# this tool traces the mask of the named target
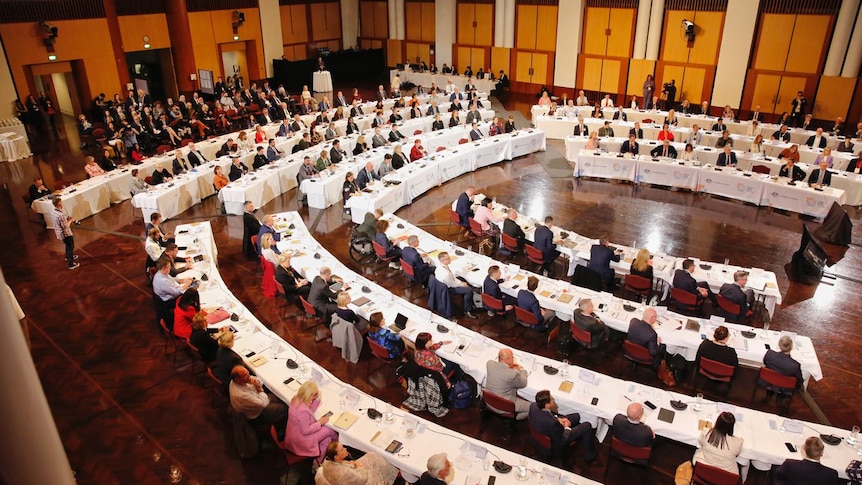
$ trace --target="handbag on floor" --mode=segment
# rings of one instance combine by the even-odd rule
[[[687,460],[679,465],[676,470],[674,481],[675,485],[690,485],[692,479],[693,473],[693,467],[691,461]]]
[[[658,377],[666,386],[672,387],[676,385],[676,382],[673,375],[668,368],[666,362],[663,360],[660,365],[658,372]]]

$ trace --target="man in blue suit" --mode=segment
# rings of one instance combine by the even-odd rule
[[[271,233],[275,241],[280,241],[280,234],[274,230],[273,226],[274,224],[274,218],[271,214],[265,216],[263,225],[260,228],[257,235],[258,237],[256,247],[258,255],[261,255],[261,244],[262,236],[266,233]],[[276,254],[280,254],[279,249],[274,245],[272,248]]]
[[[787,459],[775,471],[775,484],[780,485],[808,485],[812,484],[825,485],[834,485],[838,483],[838,471],[825,466],[820,463],[824,448],[823,442],[816,435],[807,438],[803,447],[804,460]]]
[[[729,321],[736,322],[740,322],[744,320],[747,311],[754,301],[754,291],[750,288],[745,289],[748,279],[748,272],[742,270],[734,272],[734,283],[724,283],[718,292],[726,299],[739,306],[739,314],[733,315],[723,309],[719,308],[719,314]]]
[[[579,447],[584,449],[587,465],[595,460],[596,456],[593,444],[595,433],[590,423],[580,423],[580,417],[578,413],[573,413],[565,416],[558,413],[558,406],[548,390],[542,390],[536,393],[535,403],[531,403],[527,419],[537,432],[550,438],[552,459],[558,457],[568,448],[570,443],[577,441]]]
[[[405,262],[413,268],[415,279],[424,286],[427,286],[429,276],[435,271],[435,267],[427,262],[417,249],[419,244],[419,238],[415,235],[410,235],[407,240],[408,246],[403,249],[401,257]]]
[[[677,269],[674,274],[672,285],[675,288],[681,289],[696,296],[698,305],[703,316],[708,317],[712,314],[712,306],[715,299],[715,296],[709,287],[708,283],[702,281],[698,282],[691,274],[694,270],[694,261],[690,259],[685,259],[682,264],[682,269]]]
[[[542,251],[544,263],[539,271],[543,271],[560,256],[560,252],[556,248],[556,244],[560,239],[555,240],[552,232],[553,222],[553,217],[547,216],[545,219],[545,224],[536,228],[534,236],[534,247]]]
[[[364,168],[360,170],[356,178],[356,182],[360,189],[364,189],[371,181],[376,180],[380,180],[380,177],[374,169],[374,164],[370,161],[366,163]]]
[[[485,293],[492,297],[502,301],[506,311],[512,310],[513,305],[517,304],[517,300],[511,296],[503,293],[499,285],[504,281],[501,277],[501,271],[499,265],[491,265],[488,269],[488,274],[483,284],[483,293]]]
[[[539,330],[544,330],[548,328],[555,317],[555,312],[548,309],[541,308],[537,299],[533,292],[538,288],[538,278],[534,276],[529,276],[527,282],[527,288],[523,289],[518,292],[516,302],[517,306],[531,312],[535,316],[539,326]]]
[[[604,235],[599,238],[599,243],[592,246],[590,252],[590,260],[588,267],[598,273],[601,277],[604,283],[610,288],[614,280],[614,271],[610,266],[610,262],[620,262],[620,255],[613,249],[609,246],[607,236]]]
[[[473,211],[471,207],[472,203],[472,199],[475,194],[475,187],[471,185],[464,192],[460,194],[456,202],[455,211],[459,218],[459,224],[464,231],[468,233],[470,230],[469,221],[474,215]]]
[[[775,392],[779,392],[779,398],[783,395],[788,395],[802,384],[803,380],[800,363],[791,357],[791,352],[793,348],[793,341],[790,336],[784,335],[778,341],[779,352],[769,349],[763,358],[764,366],[781,374],[787,376],[791,376],[796,378],[796,386],[793,388],[773,388],[770,386],[767,391],[768,398]],[[758,379],[758,385],[767,386],[765,381]]]
[[[666,353],[666,345],[661,342],[653,326],[657,319],[657,314],[654,308],[648,307],[644,312],[642,319],[633,318],[630,322],[627,340],[646,348],[650,355],[654,357],[653,364],[653,369],[658,370]]]

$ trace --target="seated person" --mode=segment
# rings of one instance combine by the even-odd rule
[[[614,282],[615,272],[610,266],[610,262],[620,262],[620,255],[614,249],[609,246],[609,242],[606,235],[602,235],[599,239],[599,244],[592,245],[590,252],[590,261],[587,267],[598,273],[604,283],[609,287],[613,286]]]
[[[798,145],[794,144],[789,147],[781,151],[778,158],[781,159],[790,159],[798,163],[800,160],[800,155],[798,151]]]
[[[192,320],[192,331],[189,340],[193,346],[197,349],[202,361],[208,364],[215,362],[219,348],[217,338],[222,334],[229,331],[229,326],[226,325],[217,329],[208,327],[207,315],[199,312]]]
[[[650,281],[650,286],[652,286],[653,279],[653,266],[650,252],[645,248],[643,248],[638,251],[635,260],[631,263],[630,274],[643,277]]]
[[[695,269],[695,265],[694,261],[690,259],[685,259],[682,264],[682,268],[675,271],[672,284],[673,287],[683,290],[696,296],[698,306],[702,315],[708,317],[711,315],[715,297],[707,283],[703,281],[696,281],[692,274]]]
[[[474,220],[481,226],[483,235],[491,238],[496,241],[500,233],[499,224],[503,222],[503,218],[495,216],[491,208],[492,200],[491,198],[485,197],[476,208],[474,214]]]
[[[396,245],[408,237],[403,235],[392,240],[385,234],[389,227],[389,221],[382,219],[377,220],[376,228],[375,241],[384,249],[386,258],[398,259],[402,257],[402,249]],[[400,269],[400,265],[393,261],[388,264],[394,269]]]
[[[826,160],[821,160],[818,169],[813,170],[810,175],[808,181],[809,184],[816,187],[830,186],[831,182],[831,173],[828,169],[828,164]]]
[[[337,441],[332,441],[326,446],[325,458],[318,473],[331,485],[387,485],[393,483],[399,472],[395,467],[377,453],[372,451],[366,454],[357,460],[351,460],[350,454],[346,448]]]
[[[807,485],[811,484],[826,485],[837,485],[839,481],[837,471],[820,463],[825,446],[819,437],[811,436],[806,439],[802,450],[804,459],[800,460],[792,459],[786,459],[775,471],[775,483],[783,485]]]
[[[578,413],[574,413],[564,416],[559,414],[557,405],[549,390],[542,390],[536,393],[535,403],[531,403],[528,415],[529,421],[537,432],[550,438],[552,457],[559,457],[571,443],[577,441],[580,448],[584,449],[587,465],[596,459],[596,455],[593,446],[595,433],[590,423],[580,423],[580,417]]]
[[[455,205],[455,211],[459,218],[459,224],[465,232],[470,233],[469,218],[475,217],[472,208],[472,200],[475,193],[475,189],[472,185],[467,187],[465,191],[459,195]]]
[[[791,355],[793,348],[793,339],[789,336],[785,335],[778,340],[779,352],[771,349],[767,351],[763,359],[764,366],[785,376],[791,376],[796,378],[796,386],[793,388],[775,388],[771,386],[767,388],[767,398],[771,397],[773,393],[778,392],[780,397],[783,395],[789,395],[795,389],[800,387],[803,382],[803,378],[800,363],[794,359]],[[767,386],[766,382],[759,379],[758,384],[762,386]]]
[[[51,193],[51,191],[44,185],[43,180],[41,176],[34,177],[34,182],[29,188],[29,193],[30,201],[34,201]]]
[[[541,308],[537,299],[534,293],[538,286],[539,281],[537,277],[533,276],[529,276],[527,282],[527,287],[518,291],[516,305],[521,308],[531,313],[536,317],[537,325],[537,330],[542,331],[549,328],[556,315],[554,311],[549,309]]]
[[[556,249],[556,245],[562,241],[559,238],[555,239],[552,231],[553,225],[553,216],[545,216],[545,224],[536,228],[534,234],[534,247],[542,251],[544,264],[542,269],[557,259],[561,253]]]
[[[700,462],[723,470],[739,476],[739,470],[737,462],[737,458],[741,453],[743,445],[743,438],[733,436],[735,421],[734,413],[724,411],[720,413],[712,427],[704,427],[698,439],[698,449],[695,453],[692,460],[693,464]]]
[[[668,140],[664,140],[662,145],[654,148],[650,151],[651,157],[664,157],[674,159],[677,157],[677,153],[675,147],[672,146]]]
[[[713,341],[706,339],[701,342],[696,355],[695,365],[699,367],[701,358],[705,358],[731,366],[738,367],[738,358],[735,349],[726,345],[729,339],[729,330],[723,325],[716,328],[714,332]]]
[[[456,364],[445,360],[438,356],[435,351],[444,345],[451,343],[451,341],[443,341],[436,343],[432,343],[432,337],[430,333],[422,332],[416,336],[415,345],[414,360],[416,364],[423,368],[437,372],[441,374],[448,388],[451,388],[450,373],[460,370]],[[456,381],[455,376],[453,373],[453,380]]]
[[[657,319],[657,314],[654,308],[647,307],[643,314],[642,319],[632,318],[629,326],[627,340],[646,348],[650,355],[654,357],[653,364],[654,370],[658,370],[665,357],[666,351],[666,345],[662,343],[653,326]]]
[[[806,175],[804,170],[794,164],[794,159],[790,157],[784,159],[786,164],[782,166],[779,171],[779,177],[783,177],[790,178],[795,182],[804,180]]]
[[[526,235],[524,231],[517,222],[518,214],[516,209],[510,208],[507,213],[507,217],[503,223],[503,233],[517,240],[518,244],[518,250],[519,252],[523,251],[523,248],[526,243]]]
[[[174,312],[174,326],[173,331],[174,335],[183,339],[190,338],[192,331],[192,321],[195,316],[199,314],[207,315],[207,312],[201,309],[199,292],[193,288],[188,288],[177,300]]]
[[[308,301],[311,284],[306,280],[297,272],[291,267],[291,255],[286,252],[278,255],[278,263],[275,270],[275,280],[283,286],[286,299],[290,302],[294,300],[297,295],[303,297]]]
[[[488,360],[486,364],[486,381],[483,389],[513,402],[515,406],[516,420],[526,419],[530,408],[530,403],[517,395],[517,391],[527,386],[527,371],[515,361],[512,350],[508,348],[501,348],[496,360]],[[494,408],[488,406],[491,410],[497,412]]]
[[[405,347],[404,341],[395,333],[386,328],[384,317],[382,313],[378,311],[371,314],[369,318],[369,323],[367,337],[379,345],[385,348],[389,353],[389,357],[394,359],[400,357],[404,351]]]
[[[369,323],[360,317],[351,309],[347,307],[351,302],[351,297],[347,291],[340,291],[337,296],[336,300],[337,308],[335,314],[341,319],[353,324],[360,332],[365,330]]]
[[[718,166],[724,166],[735,167],[737,163],[737,159],[736,155],[732,150],[730,145],[724,145],[722,153],[719,154],[716,164]]]
[[[419,252],[418,248],[419,242],[419,238],[414,235],[410,235],[407,239],[407,246],[402,251],[402,258],[406,263],[412,267],[416,280],[425,287],[427,284],[429,277],[435,270],[434,266],[426,260],[427,255]]]
[[[320,392],[316,382],[312,380],[306,380],[299,388],[290,403],[287,422],[284,435],[283,448],[298,456],[316,458],[318,462],[322,460],[330,443],[338,439],[338,433],[334,430],[325,426],[329,420],[329,414],[316,419],[314,415],[321,404]]]
[[[718,293],[731,302],[738,305],[740,310],[738,314],[732,315],[720,307],[717,313],[729,321],[736,322],[741,322],[745,319],[746,313],[753,304],[755,296],[754,291],[750,288],[745,288],[748,280],[749,273],[743,270],[735,271],[733,277],[735,282],[723,284]]]
[[[655,439],[655,433],[650,427],[641,421],[644,411],[643,405],[636,402],[627,405],[626,414],[617,414],[613,419],[612,425],[614,437],[625,443],[635,447],[648,447],[652,446]],[[640,464],[646,464],[646,459]]]
[[[578,308],[573,315],[574,324],[579,328],[588,332],[591,336],[590,348],[598,348],[608,339],[610,331],[603,321],[594,313],[594,306],[592,300],[588,298],[582,298],[578,304]]]
[[[236,365],[231,372],[231,381],[229,387],[230,406],[237,413],[243,414],[252,426],[260,425],[273,426],[280,430],[284,425],[288,414],[288,409],[283,402],[265,392],[261,380],[250,375],[248,369],[241,365]]]
[[[328,322],[332,314],[336,313],[337,307],[335,301],[338,295],[329,287],[333,284],[341,279],[333,276],[329,267],[325,266],[320,268],[318,276],[314,277],[310,288],[308,302],[318,311],[324,322]]]
[[[502,301],[505,311],[510,311],[517,302],[516,299],[507,294],[504,294],[498,285],[504,281],[501,277],[501,268],[497,265],[491,265],[488,269],[488,274],[483,283],[483,293],[485,293],[492,297]],[[489,315],[493,314],[489,309]]]
[[[463,310],[466,318],[474,319],[476,318],[472,311],[474,307],[473,296],[473,290],[467,282],[455,277],[449,266],[451,260],[448,253],[444,251],[438,254],[438,260],[440,264],[436,266],[434,275],[436,280],[444,284],[448,287],[450,296],[452,293],[463,296]]]
[[[217,343],[219,347],[216,356],[216,365],[213,372],[222,383],[224,390],[228,392],[228,388],[231,378],[231,372],[234,367],[238,365],[243,365],[242,359],[233,349],[235,338],[233,331],[228,331],[223,333],[217,338]]]

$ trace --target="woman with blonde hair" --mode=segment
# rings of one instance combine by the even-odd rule
[[[590,150],[594,150],[599,149],[599,143],[597,131],[591,131],[585,147],[585,149]]]
[[[363,153],[368,150],[368,146],[364,135],[359,135],[356,142],[353,152],[354,155],[359,155]]]
[[[335,431],[324,426],[329,420],[328,415],[317,419],[313,416],[321,403],[318,385],[312,380],[307,380],[299,389],[291,401],[289,408],[288,420],[285,432],[284,448],[298,456],[313,457],[319,462],[323,460],[328,444],[337,439],[338,435]]]
[[[752,143],[748,151],[753,154],[763,154],[763,137],[761,134],[757,134]]]
[[[252,150],[254,148],[254,144],[252,140],[248,136],[247,132],[244,130],[240,130],[238,134],[237,144],[240,149]]]
[[[262,237],[260,242],[261,248],[261,254],[267,261],[271,263],[275,266],[279,266],[278,255],[273,248],[277,245],[271,233],[264,233]]]
[[[653,280],[653,268],[650,252],[645,248],[640,249],[631,265],[630,274],[643,277],[649,280],[651,285]]]

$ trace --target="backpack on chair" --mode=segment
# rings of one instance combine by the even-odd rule
[[[478,388],[476,381],[471,376],[464,374],[463,379],[455,383],[452,387],[449,394],[449,406],[457,409],[464,409],[470,407],[477,396]]]

